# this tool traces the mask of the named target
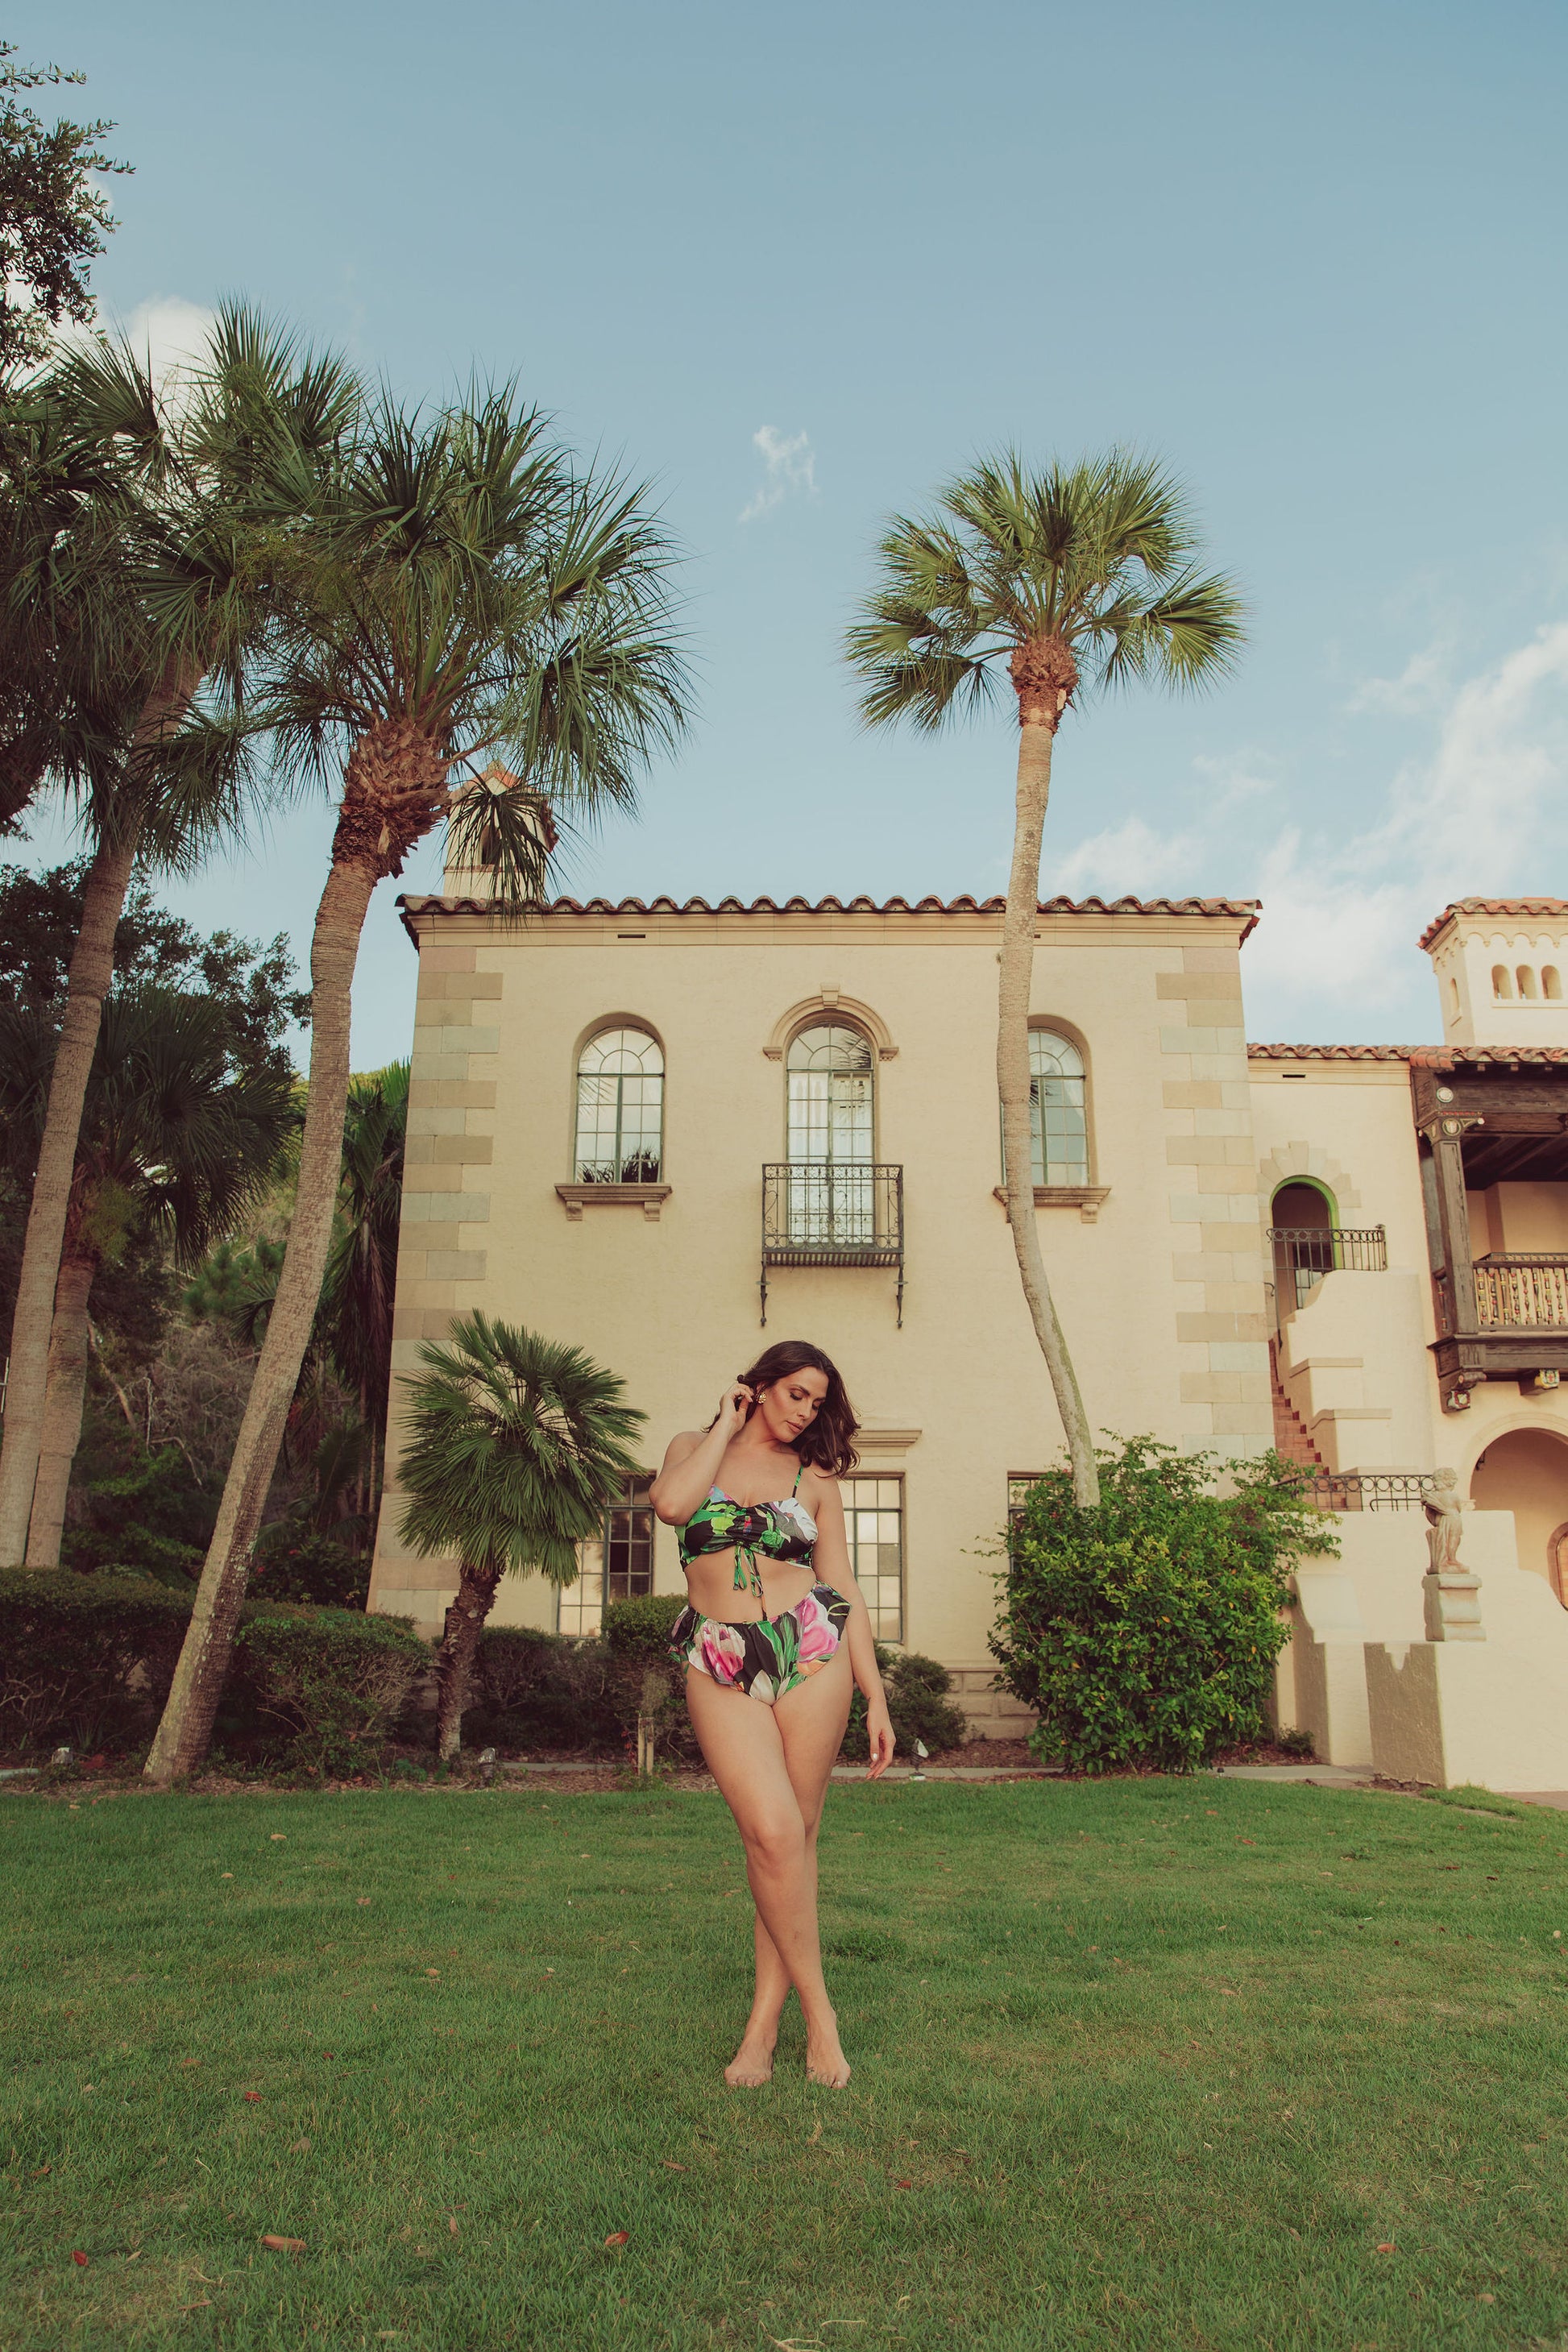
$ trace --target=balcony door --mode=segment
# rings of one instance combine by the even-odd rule
[[[831,1024],[808,1028],[796,1034],[787,1054],[787,1231],[792,1243],[841,1245],[871,1244],[876,1238],[874,1161],[875,1140],[874,1052],[866,1034],[847,1024]]]

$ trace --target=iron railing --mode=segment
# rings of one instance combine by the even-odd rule
[[[1348,1471],[1342,1474],[1321,1470],[1300,1479],[1298,1489],[1303,1498],[1317,1507],[1336,1512],[1415,1510],[1422,1507],[1423,1473]]]
[[[903,1171],[899,1164],[825,1160],[764,1163],[763,1177],[761,1301],[764,1326],[770,1267],[886,1267],[897,1270],[897,1311],[900,1326],[904,1283]]]
[[[1270,1244],[1283,1246],[1283,1256],[1293,1276],[1295,1308],[1303,1306],[1312,1290],[1329,1271],[1385,1271],[1387,1265],[1385,1230],[1382,1226],[1365,1229],[1269,1227],[1266,1235]]]
[[[1524,1255],[1491,1255],[1476,1261],[1473,1267],[1478,1326],[1481,1328],[1568,1328],[1568,1255],[1549,1254]]]

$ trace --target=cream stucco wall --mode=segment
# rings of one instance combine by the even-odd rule
[[[706,1421],[722,1387],[773,1339],[807,1335],[838,1360],[867,1427],[864,1468],[906,1477],[907,1642],[984,1683],[994,1559],[1010,1475],[1037,1470],[1060,1452],[1060,1427],[1024,1305],[1002,1203],[993,1052],[999,916],[992,910],[554,908],[509,930],[484,911],[416,910],[421,958],[395,1349],[396,1370],[470,1306],[577,1344],[619,1372],[647,1417],[647,1458],[654,1465],[674,1432]],[[1094,1185],[1109,1188],[1090,1223],[1078,1205],[1037,1208],[1046,1257],[1094,1424],[1252,1454],[1270,1438],[1257,1160],[1243,1029],[1238,952],[1246,914],[1080,912],[1040,916],[1032,1005],[1082,1039],[1089,1072]],[[878,1065],[877,1157],[904,1168],[907,1287],[900,1329],[889,1271],[772,1271],[765,1333],[757,1316],[762,1163],[783,1158],[786,1016],[841,1017],[855,1003],[883,1045]],[[622,1016],[660,1038],[666,1064],[665,1199],[657,1210],[594,1202],[572,1218],[554,1190],[572,1176],[575,1057],[588,1031]],[[395,1533],[395,1482],[382,1514],[372,1604],[437,1621],[456,1582],[452,1565],[408,1558]],[[534,1583],[504,1588],[498,1616],[549,1623],[553,1598]],[[673,1531],[658,1529],[656,1584],[678,1588]]]

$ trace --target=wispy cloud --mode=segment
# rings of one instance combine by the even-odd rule
[[[764,472],[760,485],[737,520],[742,524],[762,519],[774,511],[792,492],[816,495],[815,454],[805,430],[786,437],[773,426],[764,425],[752,435],[752,444],[762,456]]]
[[[1041,876],[1046,891],[1148,896],[1227,891],[1262,898],[1265,917],[1246,954],[1246,976],[1254,1033],[1364,1037],[1412,1021],[1431,1028],[1436,1013],[1414,942],[1427,919],[1458,896],[1552,892],[1568,858],[1568,623],[1556,623],[1467,680],[1440,684],[1432,656],[1419,656],[1384,688],[1437,702],[1437,726],[1429,754],[1402,765],[1354,829],[1300,811],[1272,833],[1244,822],[1264,813],[1272,784],[1254,758],[1208,764],[1201,814],[1164,832],[1136,815],[1085,839]],[[1363,691],[1355,707],[1373,712],[1399,707]],[[1239,795],[1214,790],[1230,767],[1243,786]]]

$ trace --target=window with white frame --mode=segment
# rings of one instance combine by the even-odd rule
[[[625,1479],[619,1495],[607,1507],[599,1535],[578,1545],[578,1574],[575,1582],[560,1590],[557,1631],[576,1637],[595,1634],[601,1628],[605,1606],[653,1591],[654,1512],[649,1498],[650,1476]]]
[[[1031,1145],[1034,1184],[1041,1186],[1087,1186],[1089,1181],[1087,1116],[1087,1079],[1081,1053],[1068,1039],[1047,1028],[1031,1028],[1029,1034]]]
[[[850,1564],[867,1605],[874,1635],[880,1641],[903,1640],[904,1515],[902,1477],[854,1475],[840,1482]]]
[[[664,1064],[658,1043],[648,1033],[628,1026],[600,1031],[584,1047],[578,1065],[575,1142],[575,1181],[584,1183],[656,1183],[661,1180]]]

